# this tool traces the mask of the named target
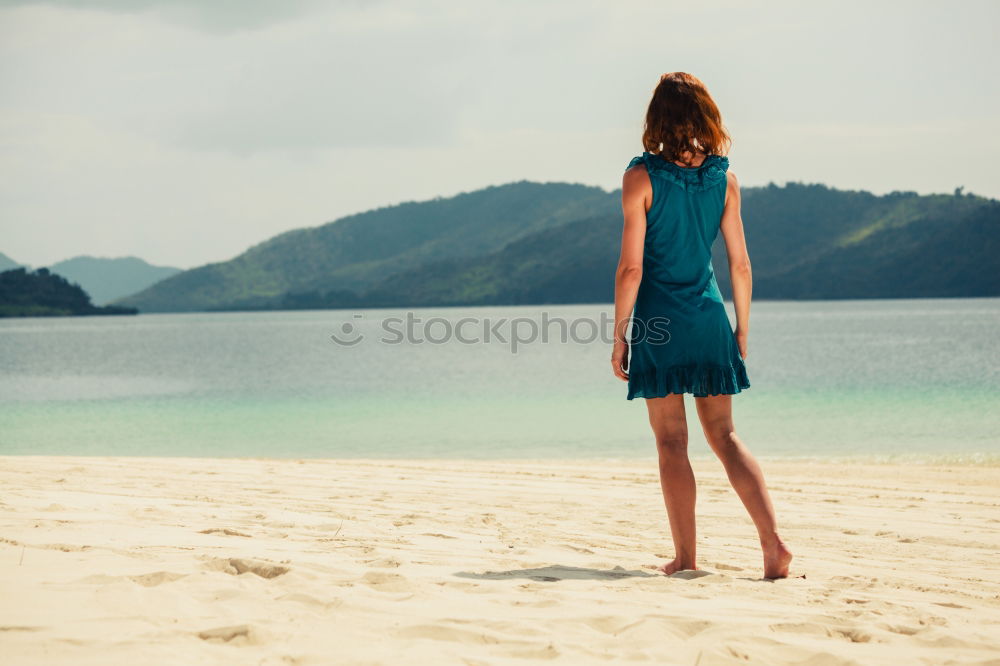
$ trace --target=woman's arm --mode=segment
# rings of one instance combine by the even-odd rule
[[[652,188],[646,168],[638,165],[627,170],[623,176],[622,203],[624,222],[620,258],[615,277],[615,329],[612,362],[614,374],[622,380],[628,381],[628,342],[625,336],[633,310],[642,275],[646,221],[647,201],[651,201]]]
[[[728,260],[733,299],[737,322],[735,334],[741,356],[746,359],[749,328],[749,321],[752,286],[751,265],[747,250],[740,209],[741,199],[738,180],[732,171],[728,171],[728,179],[726,199],[720,227],[724,238]]]

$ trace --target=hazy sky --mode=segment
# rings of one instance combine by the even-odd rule
[[[231,258],[280,231],[321,224],[350,213],[521,180],[578,182],[615,189],[630,158],[642,151],[640,136],[646,103],[662,72],[689,71],[707,83],[734,138],[730,167],[746,186],[793,180],[882,193],[894,190],[949,193],[960,185],[977,194],[1000,197],[1000,50],[996,37],[1000,2],[749,2],[432,1],[410,2],[290,0],[53,0],[46,2],[0,0],[0,252],[37,267],[79,254],[141,257],[151,262],[185,268]]]

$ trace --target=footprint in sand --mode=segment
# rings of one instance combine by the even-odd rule
[[[228,528],[211,528],[199,531],[199,533],[206,534],[221,534],[229,536],[250,537],[251,535]]]
[[[56,543],[57,544],[42,544],[35,547],[40,548],[58,550],[65,552],[76,552],[85,551],[91,549],[91,546],[87,545],[80,545]]]
[[[284,601],[300,603],[306,606],[312,607],[324,610],[341,606],[344,602],[342,599],[334,598],[327,600],[321,599],[305,593],[299,592],[292,592],[276,597],[276,601]]]
[[[362,582],[368,585],[373,589],[384,592],[411,592],[414,586],[402,575],[390,572],[369,571],[362,576]]]
[[[165,571],[160,571],[139,575],[131,576],[127,577],[134,582],[145,587],[154,587],[162,584],[172,582],[184,578],[188,574],[177,573]]]
[[[0,632],[28,632],[39,631],[46,628],[41,626],[13,625],[0,626]]]
[[[714,567],[721,570],[732,571],[741,571],[744,569],[738,566],[730,565],[723,563],[716,563]]]
[[[409,525],[414,523],[417,518],[418,520],[421,516],[418,514],[411,513],[401,516],[400,518],[393,521],[393,525],[397,527]]]
[[[178,580],[187,576],[187,574],[164,571],[150,572],[152,573],[125,576],[119,575],[96,574],[88,575],[73,582],[95,585],[111,585],[123,581],[128,580],[145,587],[153,587]]]
[[[717,583],[731,579],[723,574],[713,574],[712,572],[701,570],[681,570],[669,575],[668,577],[678,579],[689,580],[693,580],[705,577],[714,576],[708,581]]]
[[[232,645],[249,645],[258,644],[260,640],[259,632],[249,625],[245,624],[213,628],[199,632],[198,637],[205,641],[229,644]]]
[[[891,632],[903,635],[911,636],[926,630],[926,628],[920,627],[921,628],[916,627],[886,623],[876,625],[877,627]]]
[[[495,631],[457,626],[447,620],[443,620],[436,623],[426,623],[406,626],[390,630],[394,636],[405,639],[418,639],[439,641],[470,645],[494,645],[504,652],[537,648],[539,644],[535,641],[519,640]]]
[[[969,607],[955,603],[951,602],[933,602],[934,604],[945,607],[952,608],[961,609],[965,609]]]
[[[206,562],[206,568],[232,575],[240,575],[246,573],[252,573],[263,578],[271,579],[282,575],[290,571],[289,567],[284,566],[265,561],[240,558],[217,559]]]

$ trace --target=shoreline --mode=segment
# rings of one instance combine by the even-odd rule
[[[491,457],[445,456],[408,457],[392,455],[378,456],[262,456],[258,455],[238,456],[207,455],[203,456],[150,454],[99,454],[5,453],[0,450],[0,465],[5,460],[69,460],[94,461],[163,460],[216,461],[299,462],[314,461],[325,462],[342,461],[346,462],[423,463],[434,461],[481,463],[542,464],[554,464],[578,462],[602,463],[641,464],[645,462],[656,463],[656,455],[651,443],[648,455],[618,456],[529,457],[525,456],[501,456]],[[751,452],[760,464],[846,465],[861,466],[872,465],[938,467],[1000,467],[1000,453],[930,454],[915,453],[911,454],[806,455],[794,456],[778,454],[770,455]],[[705,462],[717,461],[716,455],[709,451],[689,454],[689,460]]]

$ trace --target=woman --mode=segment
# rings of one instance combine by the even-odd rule
[[[612,360],[615,375],[628,383],[628,399],[645,398],[658,452],[660,479],[675,548],[675,559],[655,568],[667,575],[683,569],[696,569],[695,480],[687,455],[687,432],[683,393],[692,393],[706,439],[723,464],[733,486],[757,527],[763,552],[765,578],[786,578],[792,555],[777,532],[775,515],[760,467],[734,431],[730,397],[750,386],[743,360],[747,354],[751,292],[751,269],[742,227],[739,184],[724,154],[731,143],[718,109],[702,82],[688,73],[676,72],[662,76],[647,110],[643,136],[644,154],[632,159],[624,173],[622,193],[624,225],[615,294],[615,337]],[[732,331],[712,267],[711,247],[721,228],[726,246],[737,324]]]

